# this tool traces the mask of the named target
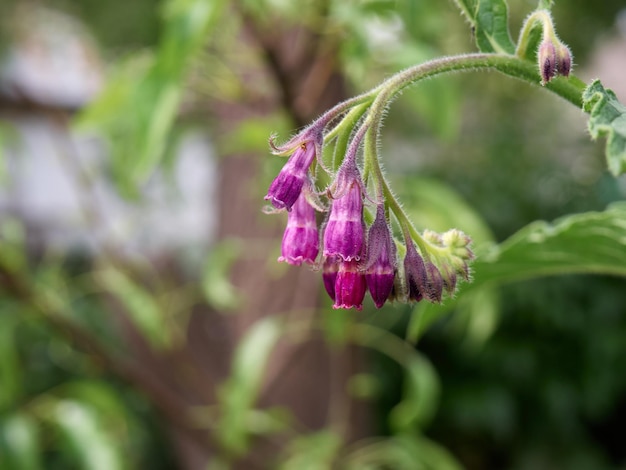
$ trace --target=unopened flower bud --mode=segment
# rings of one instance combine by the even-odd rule
[[[407,250],[404,262],[404,266],[405,284],[408,296],[408,301],[420,301],[424,296],[423,291],[427,281],[427,274],[425,265],[422,257],[417,251],[412,240],[407,240]]]
[[[386,220],[384,205],[378,205],[376,218],[369,230],[367,247],[365,272],[368,289],[377,308],[381,308],[389,297],[394,286],[394,282],[396,271],[396,255],[395,244],[392,237],[391,232]]]
[[[443,286],[446,291],[450,296],[454,295],[456,290],[457,280],[457,274],[454,269],[446,264],[444,264],[441,269],[441,274],[443,282]]]
[[[425,299],[431,302],[437,303],[441,302],[443,287],[443,280],[439,269],[431,262],[427,262],[425,266],[426,268],[426,281],[423,287],[422,292]]]
[[[549,40],[545,39],[540,46],[537,54],[539,71],[542,79],[541,84],[545,86],[557,73],[557,55],[555,45]]]
[[[557,49],[557,73],[563,76],[568,77],[570,73],[572,65],[572,55],[569,48],[565,44],[560,43]]]

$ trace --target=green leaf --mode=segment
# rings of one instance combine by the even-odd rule
[[[121,193],[127,196],[137,196],[137,186],[143,183],[161,161],[167,147],[182,95],[184,78],[190,61],[201,48],[212,26],[219,17],[225,1],[189,0],[169,0],[165,6],[164,32],[155,55],[137,65],[138,60],[129,60],[96,101],[79,116],[77,123],[80,127],[100,130],[108,139],[111,146],[113,174]],[[138,58],[145,59],[144,53]]]
[[[501,306],[499,290],[491,286],[485,286],[480,288],[467,291],[466,294],[460,297],[455,307],[455,313],[452,319],[453,323],[453,327],[456,327],[463,341],[463,345],[473,349],[479,348],[488,340],[497,327]]]
[[[479,213],[462,198],[460,194],[451,187],[434,179],[409,177],[394,182],[401,199],[406,203],[411,219],[419,222],[419,229],[429,228],[436,231],[443,232],[456,227],[471,236],[475,247],[488,243],[492,243],[495,239],[489,227]]]
[[[5,217],[0,223],[0,264],[6,269],[12,272],[19,273],[26,271],[28,265],[25,254],[26,253],[25,244],[26,236],[24,228],[21,222],[16,219]]]
[[[508,9],[505,0],[454,0],[471,25],[475,38],[478,49],[482,52],[491,52],[513,54],[515,50],[515,46],[511,38],[508,27]]]
[[[407,328],[406,336],[406,340],[415,345],[418,341],[431,325],[445,314],[450,312],[455,305],[455,301],[451,300],[447,300],[441,304],[435,304],[428,302],[421,302],[416,305],[411,314]]]
[[[436,411],[438,403],[440,388],[438,377],[431,363],[419,354],[408,356],[404,362],[406,371],[404,389],[402,401],[391,410],[389,418],[393,429],[397,432],[409,430],[416,425],[423,428],[430,422]]]
[[[0,422],[0,468],[16,470],[35,470],[43,468],[40,459],[38,432],[37,425],[33,419],[24,414],[13,414]]]
[[[551,224],[541,221],[535,222],[525,227],[487,254],[478,258],[474,265],[474,278],[473,288],[489,283],[500,283],[549,275],[575,273],[593,273],[626,276],[626,202],[612,204],[605,212],[591,212],[567,216],[557,220]]]
[[[126,312],[139,330],[157,347],[167,347],[171,341],[171,337],[165,321],[165,313],[153,295],[121,271],[113,268],[109,268],[94,272],[95,276],[102,288],[111,292],[124,306]]]
[[[487,334],[494,325],[498,301],[497,297],[489,299],[496,292],[488,293],[494,286],[505,283],[550,275],[591,273],[626,276],[626,202],[613,203],[604,212],[591,212],[563,217],[550,224],[543,221],[534,222],[523,228],[501,244],[482,249],[473,265],[474,278],[471,284],[463,284],[456,298],[447,300],[439,305],[423,302],[416,306],[407,328],[407,340],[414,344],[435,321],[456,308],[471,308],[467,315],[485,315],[485,318],[475,318],[478,337]]]
[[[248,419],[255,416],[249,414],[261,387],[266,364],[273,348],[280,338],[282,331],[282,325],[276,317],[266,317],[256,322],[245,335],[240,342],[234,356],[231,375],[219,390],[219,398],[222,408],[221,422],[218,427],[220,440],[225,447],[235,454],[241,454],[245,452],[248,444],[249,433]]]
[[[619,102],[613,91],[609,89],[605,89],[599,80],[594,80],[586,89],[583,94],[583,110],[590,114],[588,126],[592,138],[606,137],[607,141],[605,150],[608,168],[614,176],[618,176],[626,172],[626,106]]]
[[[430,421],[436,410],[440,389],[439,380],[435,370],[430,362],[407,343],[386,331],[370,325],[362,324],[355,324],[352,329],[352,339],[356,344],[377,350],[391,358],[403,366],[406,372],[404,390],[402,400],[391,412],[390,419],[392,427],[397,431],[405,431],[415,426],[423,427]]]
[[[10,311],[17,307],[11,304],[5,305],[0,305],[0,385],[0,411],[6,410],[15,405],[21,391],[22,385],[22,370],[17,351],[16,337],[17,317]]]
[[[62,398],[89,404],[99,415],[103,417],[102,421],[107,423],[109,428],[118,430],[125,433],[128,423],[128,413],[117,392],[108,384],[102,381],[78,380],[63,384],[54,393]]]
[[[80,402],[71,400],[60,400],[55,405],[51,419],[51,423],[58,427],[68,446],[83,469],[88,470],[115,470],[124,468],[123,461],[119,446],[104,429],[96,412],[90,407]]]
[[[448,450],[438,444],[418,434],[410,433],[402,433],[388,438],[368,440],[366,444],[355,447],[342,461],[340,467],[349,470],[374,469],[415,470],[461,470],[462,466],[456,460]]]
[[[222,312],[232,311],[242,304],[243,299],[242,297],[243,293],[238,291],[230,281],[229,277],[230,269],[235,261],[239,258],[243,248],[237,240],[233,239],[228,239],[214,246],[205,261],[204,270],[202,280],[202,288],[205,299],[212,306]]]
[[[333,463],[334,457],[340,449],[341,443],[341,439],[339,435],[330,431],[322,431],[315,433],[299,437],[290,442],[287,448],[287,456],[284,460],[278,467],[281,470],[326,470],[333,467]]]
[[[537,9],[540,9],[551,10],[552,6],[553,6],[554,0],[539,0]]]

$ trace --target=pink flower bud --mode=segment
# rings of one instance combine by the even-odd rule
[[[376,218],[369,231],[368,237],[365,272],[368,289],[377,308],[381,308],[389,297],[393,289],[396,272],[396,253],[395,244],[392,238],[391,232],[385,217],[384,205],[378,205]]]
[[[557,51],[557,71],[560,75],[568,77],[570,73],[572,65],[572,55],[568,47],[563,44],[560,44]]]
[[[546,85],[555,75],[557,71],[557,56],[554,44],[548,40],[544,40],[540,45],[537,56],[540,73],[542,80],[542,85]]]

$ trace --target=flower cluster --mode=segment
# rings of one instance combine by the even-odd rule
[[[473,256],[469,247],[470,239],[455,229],[442,235],[427,232],[422,236],[415,232],[396,202],[394,212],[389,202],[379,190],[373,198],[368,192],[368,181],[362,177],[357,161],[357,155],[365,127],[352,138],[352,142],[336,171],[328,170],[321,160],[324,135],[324,124],[318,121],[282,146],[276,146],[271,142],[275,154],[289,156],[285,165],[271,184],[265,197],[273,206],[272,211],[287,211],[287,224],[282,241],[280,261],[294,265],[309,264],[321,270],[325,289],[334,302],[334,308],[361,308],[367,290],[377,308],[382,307],[387,300],[440,302],[444,292],[452,295],[457,287],[457,275],[467,279],[469,274],[468,262]],[[317,193],[313,169],[316,165],[329,173],[332,181],[325,191]],[[404,258],[399,262],[397,248],[403,244],[394,238],[391,221],[392,212],[404,239]],[[317,225],[317,211],[326,213],[325,220]],[[319,199],[321,195],[326,197],[328,208],[323,207]]]

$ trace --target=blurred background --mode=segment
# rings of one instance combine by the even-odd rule
[[[0,469],[273,469],[626,469],[626,314],[626,282],[620,277],[564,274],[477,289],[430,316],[428,331],[416,331],[416,320],[429,313],[420,306],[388,305],[377,311],[369,300],[362,312],[332,310],[315,271],[276,264],[285,217],[262,214],[263,195],[284,160],[269,156],[267,138],[274,131],[283,139],[337,102],[371,87],[394,72],[432,57],[474,51],[471,33],[452,1],[428,0],[108,0],[2,0],[0,12]],[[457,226],[472,236],[477,250],[503,241],[532,222],[603,209],[626,198],[626,180],[608,175],[602,145],[590,142],[583,113],[546,91],[492,73],[443,76],[402,93],[387,117],[382,146],[388,177],[418,227],[444,231]],[[574,52],[576,74],[587,81],[596,77],[626,101],[626,4],[619,0],[560,0],[552,9],[558,33]],[[511,29],[514,39],[535,1],[510,0]]]

